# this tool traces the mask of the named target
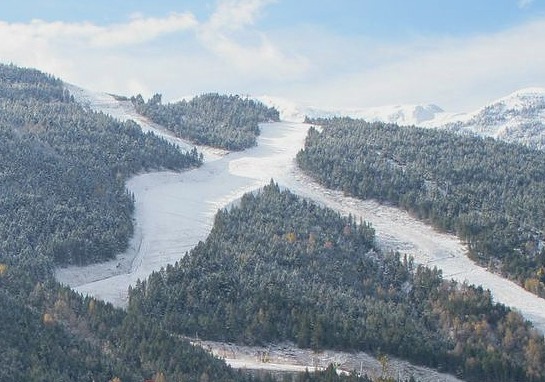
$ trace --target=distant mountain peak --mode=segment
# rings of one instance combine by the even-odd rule
[[[361,109],[359,113],[361,118],[371,121],[380,121],[399,124],[400,125],[416,125],[435,119],[438,114],[444,113],[444,110],[440,107],[434,104],[409,104],[405,105],[395,105],[380,107],[373,107]]]
[[[268,106],[273,106],[279,111],[282,120],[302,122],[307,117],[314,118],[325,117],[344,117],[361,118],[371,122],[381,121],[403,125],[411,125],[420,124],[426,121],[433,120],[439,114],[444,113],[444,110],[435,104],[391,105],[375,107],[323,109],[311,106],[307,106],[279,97],[261,96],[255,98]]]
[[[282,98],[265,96],[256,98],[267,105],[276,107],[280,111],[281,119],[300,122],[306,117],[326,117],[345,116],[364,119],[371,122],[379,121],[401,125],[414,125],[432,128],[443,128],[455,131],[491,137],[511,142],[523,144],[534,148],[545,149],[545,88],[537,87],[521,89],[487,104],[481,108],[471,113],[448,113],[435,104],[401,104],[376,107],[367,107],[347,109],[323,109],[302,105]]]
[[[516,91],[491,103],[490,105],[497,105],[495,104],[504,105],[508,109],[512,109],[514,110],[526,108],[533,106],[543,105],[545,98],[545,88],[533,87],[535,88],[527,88]]]
[[[456,117],[442,123],[434,123],[433,127],[445,128],[455,131],[462,131],[492,137],[510,142],[523,144],[534,148],[545,149],[545,88],[534,87],[519,90],[490,103],[474,112]]]
[[[505,98],[525,96],[532,95],[536,95],[545,96],[545,88],[541,87],[529,87],[527,88],[523,88],[516,91],[515,91],[506,97],[503,98]]]

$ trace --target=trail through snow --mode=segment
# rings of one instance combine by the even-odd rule
[[[56,270],[56,278],[81,293],[89,294],[122,307],[127,305],[127,289],[139,279],[145,279],[150,273],[176,261],[208,235],[216,212],[240,198],[244,193],[255,190],[269,183],[271,179],[295,193],[336,210],[345,215],[350,214],[371,223],[376,231],[378,243],[383,249],[400,251],[414,257],[415,262],[440,268],[446,278],[478,285],[491,290],[495,300],[517,309],[541,331],[545,333],[545,301],[529,293],[514,283],[490,273],[467,258],[465,246],[454,236],[438,232],[398,209],[371,201],[361,201],[322,187],[300,172],[295,165],[295,155],[302,148],[309,125],[295,122],[262,123],[258,146],[241,152],[229,153],[205,147],[197,147],[205,156],[205,165],[187,172],[159,172],[137,175],[128,181],[127,187],[136,197],[135,222],[135,235],[131,240],[129,250],[112,261],[84,267],[70,267]],[[77,100],[95,110],[102,111],[122,120],[132,119],[139,123],[144,131],[152,131],[187,150],[191,145],[174,137],[167,131],[136,114],[129,102],[116,100],[107,94],[90,92],[74,87],[68,87]]]

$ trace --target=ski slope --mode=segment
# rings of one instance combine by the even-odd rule
[[[302,147],[309,126],[299,122],[262,123],[258,146],[241,152],[231,153],[198,147],[206,155],[203,167],[182,173],[166,172],[148,173],[133,177],[126,185],[136,198],[135,221],[135,234],[131,241],[129,250],[110,262],[84,267],[70,267],[57,270],[56,275],[58,280],[69,285],[79,292],[92,295],[122,307],[127,305],[127,289],[139,279],[144,279],[152,272],[175,262],[200,241],[205,240],[211,228],[216,211],[239,199],[244,193],[255,190],[269,183],[271,179],[295,193],[346,214],[371,222],[376,231],[378,244],[385,249],[399,251],[413,256],[416,262],[441,269],[445,277],[490,289],[496,301],[517,309],[541,331],[545,333],[545,300],[539,298],[513,283],[487,271],[467,258],[465,247],[455,236],[437,232],[399,209],[369,201],[361,201],[321,187],[299,171],[295,164],[295,155]],[[78,101],[120,119],[134,119],[147,131],[153,131],[179,144],[182,149],[192,147],[158,126],[151,124],[135,113],[129,102],[118,101],[110,95],[69,88]]]
[[[297,122],[261,124],[261,134],[258,140],[258,146],[243,152],[231,153],[207,147],[196,147],[204,154],[205,164],[199,168],[184,172],[157,172],[138,175],[127,181],[127,187],[135,196],[135,233],[126,252],[109,262],[82,267],[70,267],[57,270],[56,277],[61,282],[84,294],[92,295],[120,307],[126,307],[128,300],[128,288],[151,273],[177,261],[200,241],[205,240],[212,226],[216,211],[237,201],[244,193],[253,191],[269,183],[271,179],[295,193],[336,210],[345,215],[351,214],[372,223],[376,231],[377,242],[384,250],[396,250],[414,257],[416,262],[441,269],[445,277],[482,286],[491,290],[495,300],[517,309],[541,331],[545,333],[545,301],[527,292],[513,283],[489,272],[468,259],[464,245],[454,236],[437,232],[399,209],[369,201],[361,201],[322,187],[300,172],[295,163],[295,155],[302,148],[309,125]],[[294,347],[274,348],[271,353],[275,358],[265,362],[255,355],[265,350],[218,343],[208,343],[203,346],[235,367],[273,370],[294,371],[324,367],[333,361],[343,370],[362,368],[364,372],[379,375],[380,363],[365,353],[350,354],[339,352],[311,353]],[[130,102],[120,101],[107,94],[90,92],[74,87],[69,88],[78,101],[93,109],[107,113],[121,120],[133,119],[146,131],[152,131],[184,149],[194,147],[173,136],[160,126],[155,125],[135,113]],[[392,358],[388,375],[405,378],[415,374],[421,381],[459,381],[455,377]]]
[[[81,293],[91,295],[120,307],[126,307],[128,302],[128,288],[151,273],[177,261],[200,241],[205,240],[212,226],[216,211],[237,201],[243,194],[261,188],[273,179],[282,187],[346,215],[350,214],[370,222],[375,229],[378,244],[385,250],[395,250],[413,256],[416,262],[441,269],[445,277],[490,289],[495,300],[518,310],[543,333],[545,329],[545,301],[527,292],[516,284],[491,273],[467,259],[465,246],[454,236],[438,232],[398,209],[371,201],[358,200],[321,186],[299,171],[295,163],[295,155],[302,148],[309,125],[299,122],[262,123],[257,147],[236,153],[196,146],[204,154],[205,164],[199,168],[184,172],[157,172],[138,175],[127,181],[127,187],[135,196],[135,233],[126,252],[109,262],[82,267],[70,267],[56,270],[56,278]],[[207,344],[214,354],[224,357],[228,363],[235,367],[276,370],[302,370],[316,366],[317,355],[310,355],[294,347],[276,351],[279,358],[272,362],[263,362],[254,355],[258,350],[246,347],[239,347],[222,356],[221,352],[227,344]],[[155,125],[135,113],[130,102],[120,101],[107,94],[90,92],[74,87],[69,88],[78,101],[93,109],[107,113],[121,120],[133,119],[146,131],[151,131],[188,150],[194,146],[173,136],[160,126]],[[411,375],[418,375],[420,380],[439,381],[458,381],[454,377],[392,359],[392,373],[407,378]],[[368,371],[377,371],[377,360],[362,353],[351,359],[352,365],[360,363]],[[346,357],[341,353],[335,352],[331,357]],[[326,357],[320,363],[326,366],[330,359]]]

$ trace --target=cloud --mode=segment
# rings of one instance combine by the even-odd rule
[[[116,24],[108,26],[101,26],[88,22],[75,23],[55,22],[48,22],[40,20],[32,20],[29,24],[0,22],[0,32],[2,36],[8,36],[15,41],[23,40],[29,43],[36,42],[87,44],[103,47],[115,47],[123,45],[132,45],[145,43],[167,34],[197,27],[197,22],[191,13],[173,14],[161,19],[140,17],[135,18],[124,24]],[[5,46],[5,41],[0,47]]]
[[[93,33],[90,37],[91,42],[98,46],[114,46],[139,44],[154,40],[164,35],[196,28],[198,23],[193,14],[189,13],[178,14],[174,13],[165,18],[147,18],[140,16],[134,17],[129,23],[116,25],[100,28]]]
[[[450,38],[416,37],[402,44],[389,43],[359,35],[347,36],[314,24],[269,27],[265,31],[259,22],[272,2],[268,0],[225,0],[219,2],[209,16],[201,20],[191,13],[174,13],[161,18],[156,18],[135,14],[122,23],[102,25],[89,22],[78,23],[34,21],[26,23],[0,23],[0,56],[3,61],[37,68],[56,75],[69,82],[92,89],[130,95],[141,92],[145,97],[159,91],[165,100],[187,95],[211,92],[283,96],[321,107],[359,107],[398,103],[436,103],[448,110],[467,111],[519,88],[531,86],[545,86],[545,52],[542,47],[545,36],[545,19],[539,19],[499,33],[466,38]]]
[[[206,30],[239,30],[249,25],[253,25],[260,14],[262,9],[267,5],[275,2],[275,0],[225,0],[218,3],[218,6],[209,19],[205,26]]]
[[[201,24],[198,29],[198,38],[207,49],[221,59],[225,64],[230,65],[241,73],[250,76],[259,77],[268,76],[272,78],[287,77],[294,78],[303,74],[309,67],[308,60],[300,55],[287,55],[263,33],[251,28],[259,17],[263,8],[275,1],[267,0],[227,0],[219,3],[217,8],[208,21]]]
[[[197,25],[195,17],[190,13],[173,13],[162,18],[143,17],[135,14],[127,22],[107,25],[100,25],[89,22],[66,23],[61,21],[51,22],[36,20],[26,23],[14,23],[0,22],[0,58],[5,62],[11,62],[23,66],[34,67],[60,77],[64,80],[96,90],[112,91],[122,94],[130,94],[137,89],[141,91],[148,89],[154,90],[150,75],[157,72],[157,63],[163,60],[164,56],[176,57],[171,50],[165,50],[163,56],[151,54],[157,45],[157,41],[171,35],[179,38],[186,34],[193,34]]]
[[[26,23],[12,23],[0,22],[0,57],[5,61],[38,68],[78,84],[95,87],[104,82],[101,78],[108,78],[106,90],[120,92],[131,91],[136,88],[153,89],[154,75],[157,79],[155,91],[165,92],[164,87],[174,88],[174,81],[195,90],[199,80],[207,90],[252,91],[246,89],[253,83],[270,84],[277,80],[292,80],[302,75],[308,68],[307,58],[297,54],[286,54],[281,48],[281,43],[272,41],[267,35],[255,27],[265,7],[275,1],[268,0],[221,0],[206,20],[199,20],[190,12],[174,13],[162,18],[146,17],[141,14],[134,14],[124,23],[101,25],[90,22],[50,22],[36,20]],[[210,89],[212,80],[219,85],[217,89]],[[170,81],[165,80],[166,71],[170,71]],[[113,77],[109,74],[113,71],[118,74]]]
[[[545,19],[534,21],[494,34],[462,38],[421,38],[401,45],[368,43],[364,55],[356,52],[351,55],[349,47],[338,46],[336,53],[351,64],[339,64],[336,71],[334,67],[329,68],[327,73],[319,73],[320,81],[300,85],[292,92],[301,100],[321,107],[334,106],[361,107],[403,103],[437,103],[450,111],[469,111],[520,88],[531,86],[545,86],[545,52],[542,48],[545,37]],[[379,60],[365,58],[379,56]]]

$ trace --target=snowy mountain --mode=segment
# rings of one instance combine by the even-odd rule
[[[446,120],[431,120],[423,126],[430,127],[446,128],[453,131],[464,132],[501,139],[508,142],[521,143],[534,148],[545,149],[545,88],[530,88],[520,90],[487,105],[473,113],[451,117]]]
[[[371,122],[378,121],[393,123],[400,125],[414,125],[431,128],[438,128],[496,138],[509,142],[520,143],[534,148],[545,149],[545,88],[529,88],[520,90],[487,105],[472,113],[448,113],[435,104],[417,105],[395,105],[354,109],[331,109],[327,110],[307,106],[303,106],[285,99],[265,96],[255,98],[267,105],[276,107],[280,111],[281,119],[287,121],[302,122],[306,116],[311,117],[322,117],[345,116],[364,119]]]
[[[353,109],[321,109],[310,106],[306,106],[278,97],[261,96],[255,98],[268,106],[272,106],[279,110],[281,119],[285,121],[300,122],[304,121],[305,117],[316,118],[323,117],[346,116],[354,118],[361,118],[372,122],[379,121],[394,123],[401,125],[416,125],[421,124],[427,121],[435,120],[439,117],[443,118],[447,114],[438,106],[433,104],[421,105],[393,105]],[[449,119],[452,115],[448,114]]]
[[[362,118],[372,122],[379,121],[398,124],[399,125],[419,125],[428,121],[434,120],[446,114],[440,107],[434,104],[428,104],[424,105],[393,105],[381,107],[375,107],[358,110],[346,110],[346,115]]]

